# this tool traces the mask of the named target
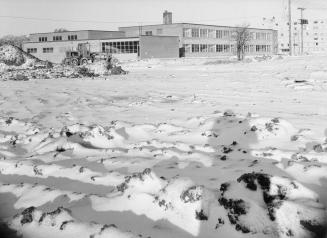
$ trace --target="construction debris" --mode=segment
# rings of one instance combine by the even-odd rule
[[[90,78],[112,75],[128,74],[119,66],[113,65],[107,61],[96,61],[83,66],[65,65],[52,64],[51,62],[41,60],[15,46],[9,45],[4,45],[0,47],[0,80],[26,81],[32,79],[45,79],[68,78],[83,78],[87,77]]]
[[[28,67],[36,63],[41,63],[41,60],[40,60],[32,55],[25,52],[21,49],[16,46],[10,45],[4,45],[0,46],[0,63],[2,63],[9,66],[17,66],[24,67],[22,68]]]

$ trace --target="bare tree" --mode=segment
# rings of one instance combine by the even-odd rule
[[[68,30],[64,28],[58,28],[53,31],[57,33],[62,32],[67,32]]]
[[[248,45],[251,39],[251,35],[249,30],[248,25],[244,25],[246,26],[238,27],[236,28],[234,33],[233,34],[236,44],[236,49],[237,57],[239,61],[243,60],[245,55],[245,49]]]
[[[29,41],[29,37],[24,35],[20,36],[11,35],[7,35],[0,38],[0,46],[5,44],[9,44],[14,45],[20,48],[22,48],[23,41],[24,42]]]

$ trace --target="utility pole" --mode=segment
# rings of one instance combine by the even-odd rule
[[[304,8],[299,7],[298,10],[302,11],[301,12],[301,17],[300,21],[301,27],[301,53],[303,56],[304,50],[304,41],[303,43],[304,39],[303,39],[304,37],[304,31],[303,27],[304,29],[303,24],[304,26],[305,22],[303,18],[303,11],[306,9]]]
[[[139,23],[139,36],[142,36],[143,32],[142,25],[142,23]]]
[[[293,55],[292,50],[293,50],[292,47],[292,14],[291,16],[292,11],[291,7],[292,3],[291,5],[291,0],[288,0],[288,5],[289,15],[288,13],[289,21],[288,19],[289,25],[289,54],[292,56]]]

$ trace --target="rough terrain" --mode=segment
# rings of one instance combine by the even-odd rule
[[[126,63],[122,66],[129,71],[128,75],[82,78],[34,79],[27,81],[0,81],[0,201],[1,217],[11,228],[28,237],[89,237],[323,237],[326,231],[327,181],[327,102],[326,98],[327,82],[326,56],[289,57],[275,58],[242,63],[227,63],[214,59],[152,60]]]

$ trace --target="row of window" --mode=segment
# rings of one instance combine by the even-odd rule
[[[203,29],[196,28],[184,28],[183,31],[183,37],[194,38],[209,38],[226,39],[230,39],[230,38],[234,33],[234,31],[224,30]],[[272,35],[271,33],[259,32],[253,33],[255,32],[250,32],[250,38],[253,40],[266,40],[268,41],[272,39]]]
[[[63,39],[63,37],[61,36],[53,36],[53,41],[62,41]],[[77,40],[77,35],[68,35],[68,40],[73,41],[73,40]],[[39,42],[47,42],[48,40],[48,38],[46,37],[39,37]]]
[[[258,40],[267,40],[267,41],[271,40],[271,33],[258,33],[257,31],[255,39]]]
[[[184,44],[183,46],[185,50],[186,53],[199,53],[199,52],[203,53],[208,52],[227,53],[235,52],[235,45],[223,44],[217,44],[219,45],[211,44]],[[245,52],[271,52],[271,45],[248,45],[246,46],[245,47]]]
[[[158,28],[157,30],[156,28],[156,35],[162,35],[163,33],[163,29],[162,28]],[[148,36],[152,36],[153,35],[153,31],[145,31],[145,35]],[[142,33],[143,35],[143,32]]]
[[[215,38],[222,39],[224,38],[229,39],[230,35],[230,31],[226,30],[218,30],[208,29],[190,28],[184,28],[183,31],[183,37],[196,38]]]
[[[123,41],[119,42],[103,42],[102,45],[102,52],[117,53],[138,53],[139,51],[139,41]]]
[[[39,42],[46,42],[47,41],[47,37],[39,37]]]
[[[53,48],[52,47],[50,48],[45,48],[41,49],[43,50],[43,53],[53,53]],[[27,53],[33,53],[33,54],[37,53],[37,48],[27,48]]]
[[[230,45],[224,44],[225,45],[205,44],[184,44],[184,48],[186,53],[190,53],[207,52],[215,52],[228,53],[234,50],[234,45]]]
[[[116,53],[138,53],[139,51],[139,41],[124,41],[122,42],[103,42],[102,45],[102,50],[103,52]],[[49,47],[47,48],[42,48],[42,52],[45,53],[53,53],[54,49],[53,47]],[[29,53],[33,53],[33,54],[37,53],[37,48],[27,48],[27,52]]]
[[[256,45],[256,52],[271,52],[271,46],[269,45]]]
[[[77,35],[68,35],[68,40],[77,40]]]
[[[37,48],[27,48],[27,53],[37,53]]]
[[[53,41],[62,41],[62,36],[53,36]]]
[[[43,53],[53,53],[53,48],[52,47],[50,48],[43,48]]]

